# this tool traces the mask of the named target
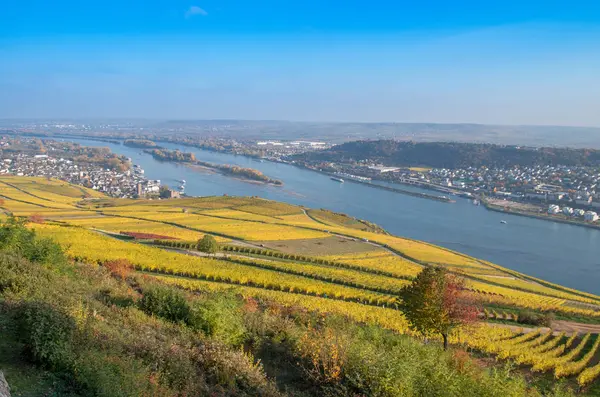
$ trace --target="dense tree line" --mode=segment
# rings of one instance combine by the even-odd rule
[[[246,179],[270,183],[277,185],[283,185],[282,181],[270,178],[259,171],[254,169],[225,164],[225,165],[209,163],[210,162],[197,161],[194,154],[177,150],[173,151],[169,150],[154,149],[145,151],[149,153],[156,159],[164,161],[186,162],[195,164],[200,166],[218,170],[225,174],[241,177]]]
[[[588,166],[600,166],[600,151],[592,149],[546,148],[539,148],[451,142],[421,142],[382,140],[374,141],[354,141],[335,146],[328,150],[318,152],[306,153],[296,156],[296,161],[328,161],[342,163],[352,163],[365,160],[381,163],[392,166],[424,166],[440,168],[460,168],[485,166],[494,167],[549,165]]]
[[[150,140],[142,139],[127,139],[122,143],[126,146],[137,148],[158,148],[157,144],[154,142]]]
[[[165,161],[186,162],[195,162],[196,160],[194,153],[182,152],[176,149],[175,151],[167,150],[154,149],[152,150],[146,151],[156,159]]]
[[[233,165],[222,165],[203,162],[198,162],[198,164],[208,167],[217,169],[224,173],[229,175],[241,177],[246,179],[275,184],[276,185],[281,185],[284,183],[282,181],[268,177],[261,172],[255,169],[250,168],[246,168]]]

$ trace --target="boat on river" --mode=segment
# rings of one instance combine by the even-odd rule
[[[344,180],[341,178],[336,177],[332,177],[329,179],[342,183],[344,183]]]

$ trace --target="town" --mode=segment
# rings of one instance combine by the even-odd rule
[[[105,150],[96,151],[105,157],[101,160],[108,160],[113,166],[105,166],[103,161],[92,161],[97,159],[79,156],[81,150],[89,151],[94,149],[80,147],[70,151],[71,146],[61,142],[45,140],[41,142],[31,139],[21,139],[17,140],[4,138],[0,142],[2,153],[0,164],[0,175],[31,176],[54,178],[87,187],[117,198],[158,197],[179,197],[179,192],[170,190],[161,185],[160,180],[149,180],[144,175],[144,170],[136,165],[131,165],[130,161],[124,159],[119,163],[111,162],[116,156]],[[18,151],[11,150],[13,146],[18,147]],[[39,144],[43,144],[41,151]],[[97,153],[97,157],[103,156]]]
[[[508,212],[544,213],[557,218],[565,218],[589,222],[599,221],[600,201],[600,170],[593,167],[539,166],[516,166],[508,168],[472,167],[461,169],[395,167],[366,161],[349,164],[342,164],[330,162],[306,163],[297,164],[307,168],[340,176],[348,179],[384,181],[388,182],[413,185],[422,188],[436,190],[449,194],[472,198],[477,205],[484,199],[486,203],[503,209]]]

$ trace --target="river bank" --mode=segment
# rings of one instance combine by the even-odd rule
[[[343,182],[347,182],[365,185],[373,188],[386,190],[397,193],[411,196],[426,199],[448,203],[452,203],[456,202],[456,201],[444,196],[437,196],[425,193],[415,192],[403,189],[396,188],[388,186],[381,185],[366,181],[362,181],[350,178],[346,178]],[[339,176],[335,174],[319,171],[313,169],[307,168],[312,171],[320,172],[331,177],[339,178]]]
[[[588,223],[583,221],[578,221],[555,217],[545,214],[539,214],[523,211],[512,209],[507,211],[504,207],[490,203],[486,200],[480,198],[480,201],[484,207],[488,210],[503,213],[538,219],[546,221],[562,223],[577,226],[584,227],[597,230],[600,230],[600,225]]]

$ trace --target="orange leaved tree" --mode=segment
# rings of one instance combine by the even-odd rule
[[[454,328],[471,323],[477,320],[478,310],[477,305],[465,294],[464,281],[457,277],[448,273],[446,269],[439,267],[426,267],[411,283],[402,289],[400,307],[409,322],[411,328],[426,337],[434,335],[441,335],[445,350],[448,346],[448,336]]]

